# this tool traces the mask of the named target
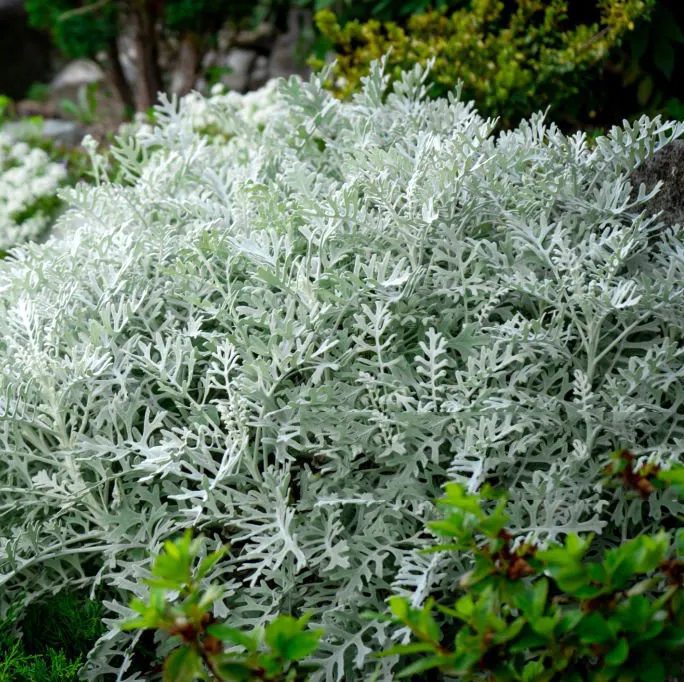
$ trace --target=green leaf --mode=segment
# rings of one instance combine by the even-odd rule
[[[630,42],[633,60],[637,61],[642,58],[646,51],[649,41],[649,26],[648,22],[640,22],[631,35]]]
[[[661,620],[651,620],[647,625],[644,631],[634,638],[637,641],[642,642],[655,639],[663,630],[666,624]]]
[[[658,479],[671,484],[674,483],[679,483],[684,484],[684,467],[674,467],[667,470],[662,470],[658,472]]]
[[[129,608],[130,608],[140,614],[143,615],[147,614],[150,608],[147,604],[138,598],[132,598],[129,604]]]
[[[665,682],[666,678],[666,673],[664,663],[658,654],[649,648],[644,651],[642,655],[638,657],[634,656],[635,667],[634,671],[639,675],[638,679],[650,682]]]
[[[557,632],[562,635],[570,632],[575,629],[582,620],[584,616],[583,612],[578,608],[575,608],[569,609],[563,611],[557,625]]]
[[[508,652],[515,653],[523,652],[542,646],[546,646],[548,643],[548,638],[531,631],[526,631],[508,646]],[[529,622],[527,627],[530,627]]]
[[[315,631],[303,632],[295,635],[289,639],[283,650],[284,658],[290,661],[298,661],[303,659],[315,652],[318,647],[320,639],[323,634],[322,630]]]
[[[548,581],[544,578],[537,581],[533,587],[531,604],[532,606],[531,615],[536,618],[541,617],[545,609],[548,593]]]
[[[210,554],[201,561],[196,572],[196,578],[198,581],[205,577],[214,565],[225,555],[227,548],[220,548],[220,549]]]
[[[658,21],[659,30],[662,26],[663,33],[673,42],[684,43],[684,34],[677,20],[677,16],[663,3],[658,3],[654,19]]]
[[[306,612],[302,616],[298,618],[296,622],[300,629],[304,629],[309,622],[313,616],[313,612]]]
[[[287,649],[289,642],[301,629],[296,620],[292,616],[286,615],[280,615],[267,626],[265,632],[265,640],[269,647],[271,647],[275,653],[282,657],[287,657]]]
[[[605,664],[612,667],[615,666],[619,666],[626,661],[629,654],[629,646],[627,642],[624,638],[621,638],[615,647],[609,651],[604,658]]]
[[[676,551],[679,556],[684,556],[684,528],[681,528],[676,531],[674,545]]]
[[[475,609],[475,605],[472,597],[470,594],[466,594],[457,600],[455,606],[455,610],[459,617],[467,621],[472,615]]]
[[[428,657],[425,657],[418,660],[400,671],[397,675],[398,678],[402,679],[433,669],[440,667],[449,661],[449,659],[443,656],[432,656]]]
[[[409,604],[407,599],[399,596],[393,596],[388,599],[389,607],[393,615],[400,621],[405,623],[409,615]]]
[[[255,652],[258,647],[258,641],[256,637],[247,634],[240,630],[224,624],[212,624],[207,627],[207,632],[214,637],[224,642],[244,647],[248,652]]]
[[[669,80],[671,77],[674,69],[675,61],[675,49],[670,41],[661,39],[657,41],[654,46],[654,62],[656,66],[665,76]]]
[[[220,598],[223,593],[223,589],[221,587],[214,585],[209,585],[198,601],[198,608],[203,611],[209,608],[216,600]]]
[[[166,591],[180,591],[186,583],[184,581],[172,580],[160,578],[150,578],[143,581],[148,586]]]
[[[531,661],[523,668],[522,675],[522,682],[535,682],[541,677],[544,672],[544,664],[540,661]]]
[[[174,541],[165,541],[163,550],[155,559],[152,570],[154,577],[175,585],[177,590],[191,581],[190,568],[196,545],[192,541],[192,531],[188,529],[180,538]]]
[[[450,483],[445,486],[446,497],[438,500],[437,503],[459,509],[464,512],[472,514],[479,519],[483,519],[485,515],[481,508],[479,496],[466,494],[464,486],[454,483]]]
[[[228,655],[224,655],[215,658],[214,663],[217,670],[224,680],[231,682],[245,682],[254,679],[252,670],[247,664],[235,660]]]
[[[589,577],[584,567],[580,564],[576,564],[558,569],[550,568],[549,572],[555,580],[562,591],[575,595],[589,586]]]
[[[590,545],[593,537],[581,538],[575,534],[569,534],[565,540],[565,544],[561,546],[554,546],[538,552],[536,556],[538,559],[551,565],[556,565],[560,566],[577,564],[583,557]]]
[[[598,612],[592,612],[585,617],[579,624],[576,629],[581,641],[588,644],[609,642],[614,638],[614,630],[606,620]]]
[[[432,641],[437,643],[441,638],[441,632],[440,628],[432,614],[432,600],[428,600],[425,605],[416,615],[415,624],[421,633]]]
[[[195,649],[189,646],[183,646],[170,653],[163,666],[163,678],[164,682],[191,682],[204,674],[201,657]]]
[[[654,87],[654,83],[653,79],[649,74],[641,80],[637,89],[637,101],[639,105],[643,107],[647,105],[652,95]]]
[[[435,648],[432,644],[424,642],[417,642],[401,645],[397,645],[386,650],[377,655],[380,657],[386,657],[396,655],[406,655],[420,653],[434,652]]]
[[[630,595],[627,601],[622,603],[616,613],[616,617],[620,620],[621,629],[631,631],[639,631],[651,616],[652,609],[649,600],[641,594]]]
[[[538,617],[529,619],[529,626],[538,634],[546,638],[550,638],[553,634],[556,625],[558,621],[558,619],[554,617]]]
[[[135,630],[140,629],[148,629],[156,626],[149,623],[146,619],[142,618],[133,618],[123,622],[119,625],[119,629],[123,631]]]
[[[658,642],[661,647],[666,650],[684,650],[684,629],[680,628],[673,628],[661,637],[660,637]]]
[[[448,537],[466,537],[473,534],[464,529],[462,524],[457,524],[453,518],[452,518],[428,522],[428,527],[437,534]]]

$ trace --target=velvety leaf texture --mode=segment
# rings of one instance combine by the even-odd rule
[[[319,680],[361,679],[378,664],[369,654],[386,646],[390,626],[363,618],[364,611],[381,609],[392,587],[419,600],[441,581],[444,557],[417,553],[433,541],[424,529],[445,481],[458,480],[473,492],[488,482],[508,490],[511,525],[542,541],[575,532],[602,531],[604,515],[595,483],[607,454],[621,445],[654,462],[681,458],[684,442],[683,394],[684,254],[680,230],[647,217],[649,193],[629,186],[629,171],[684,130],[680,125],[645,119],[615,129],[591,146],[581,133],[569,138],[538,116],[501,135],[458,97],[426,101],[423,71],[407,72],[389,94],[381,65],[376,63],[361,93],[342,104],[318,83],[293,80],[268,89],[267,114],[254,118],[235,95],[160,104],[155,127],[141,126],[120,140],[123,182],[68,190],[71,209],[61,218],[60,239],[25,247],[0,265],[0,600],[4,607],[27,589],[32,599],[63,586],[103,586],[111,619],[127,615],[131,591],[144,598],[148,553],[188,526],[231,548],[209,577],[227,588],[215,612],[236,627],[259,625],[279,611],[310,612],[327,637],[317,655]],[[114,631],[99,642],[86,667],[89,678],[139,679],[129,669],[133,635]],[[677,511],[674,495],[654,494],[647,516],[619,490],[610,510],[624,528],[649,529],[667,509]],[[391,679],[392,658],[387,658],[378,679]]]

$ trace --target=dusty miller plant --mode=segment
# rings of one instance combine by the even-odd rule
[[[16,138],[0,129],[0,255],[21,243],[38,238],[48,229],[59,207],[57,196],[58,189],[65,181],[67,173],[63,165],[53,162],[45,151],[21,139]]]
[[[432,102],[425,99],[425,73],[417,68],[389,88],[381,64],[375,64],[361,92],[343,104],[324,91],[319,80],[283,82],[268,121],[254,121],[215,101],[212,114],[224,135],[212,140],[198,132],[184,107],[164,100],[156,110],[156,124],[122,140],[116,152],[122,180],[67,191],[72,208],[61,220],[62,240],[26,247],[0,266],[0,599],[5,606],[26,589],[34,599],[61,586],[105,586],[111,620],[128,617],[131,594],[145,600],[150,556],[168,538],[189,527],[232,549],[211,578],[227,588],[214,613],[239,627],[258,627],[276,613],[313,613],[312,624],[327,634],[314,661],[323,680],[359,679],[375,666],[369,654],[389,644],[388,625],[362,619],[362,612],[379,609],[391,591],[410,595],[414,606],[439,587],[447,558],[417,553],[433,541],[424,526],[446,480],[460,481],[471,494],[489,482],[507,490],[510,531],[540,543],[570,533],[603,531],[608,510],[617,529],[602,535],[606,545],[652,527],[682,507],[668,492],[651,495],[647,511],[617,490],[606,511],[594,483],[606,462],[604,453],[629,445],[640,464],[680,460],[684,446],[683,391],[684,250],[679,226],[662,226],[646,212],[651,189],[630,187],[629,171],[684,131],[681,125],[645,119],[616,128],[590,148],[582,133],[568,138],[539,116],[499,136],[458,94]],[[86,672],[90,679],[137,679],[130,666],[135,638],[113,627],[92,652]],[[378,679],[389,679],[396,660],[388,658]]]

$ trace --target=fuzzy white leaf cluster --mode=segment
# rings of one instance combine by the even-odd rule
[[[58,189],[66,178],[66,170],[62,164],[52,162],[45,151],[26,142],[0,131],[0,250],[5,251],[17,245],[38,237],[48,228],[53,217],[50,210],[46,210],[46,206],[51,205],[53,209]]]
[[[190,120],[195,129],[202,131],[210,131],[214,133],[232,134],[235,126],[231,124],[231,120],[244,121],[257,124],[264,124],[273,118],[277,111],[279,105],[278,88],[278,79],[271,79],[262,88],[243,94],[230,90],[219,84],[212,88],[210,96],[206,97],[194,91],[184,97],[182,105],[186,118]]]
[[[193,527],[233,548],[214,576],[228,587],[218,617],[229,613],[233,625],[260,623],[279,611],[312,611],[329,634],[318,660],[324,680],[363,679],[370,652],[389,640],[384,624],[365,621],[363,611],[380,608],[392,588],[426,596],[444,579],[444,559],[417,554],[430,540],[423,527],[446,480],[463,479],[472,491],[489,481],[509,491],[513,524],[542,539],[571,531],[602,530],[605,517],[595,484],[608,452],[622,445],[658,462],[681,458],[684,447],[684,248],[681,230],[647,217],[648,193],[628,184],[632,168],[682,132],[681,126],[644,118],[589,145],[582,134],[567,137],[539,116],[502,135],[459,98],[425,101],[424,72],[408,72],[390,93],[381,67],[376,64],[361,93],[345,104],[333,99],[316,80],[281,83],[268,120],[235,119],[232,105],[212,110],[233,126],[228,140],[213,142],[197,132],[194,105],[160,104],[155,128],[142,129],[117,150],[126,182],[72,190],[62,240],[25,248],[0,267],[0,599],[5,605],[27,590],[33,598],[64,586],[104,587],[111,614],[125,614],[130,593],[142,594],[148,554],[182,528]],[[90,679],[137,679],[130,671],[130,639],[113,629],[90,656]],[[668,494],[653,496],[648,519],[618,491],[609,511],[626,531],[656,523],[663,509],[681,510]]]

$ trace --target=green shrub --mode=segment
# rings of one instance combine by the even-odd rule
[[[668,116],[682,120],[684,116],[678,83],[681,76],[681,58],[684,51],[684,6],[676,0],[657,0],[648,21],[639,22],[621,50],[613,58],[609,68],[614,75],[614,89],[609,95],[623,94],[622,110],[631,111],[665,112]]]
[[[86,655],[98,637],[103,634],[102,607],[94,601],[68,593],[61,593],[40,604],[33,605],[19,619],[15,608],[0,622],[0,682],[76,682]],[[21,628],[21,637],[19,637],[19,624]]]
[[[650,532],[683,509],[669,490],[651,495],[647,509],[617,489],[605,498],[595,489],[605,453],[630,442],[639,464],[667,465],[683,457],[684,408],[681,402],[684,258],[680,227],[659,224],[648,212],[651,189],[630,187],[631,169],[683,132],[683,126],[646,119],[615,129],[588,147],[585,135],[566,136],[538,117],[495,137],[494,126],[457,98],[426,100],[425,74],[416,69],[393,84],[377,65],[360,93],[347,103],[335,99],[318,81],[281,83],[267,120],[256,121],[222,97],[206,103],[225,136],[211,140],[194,129],[196,108],[162,103],[149,124],[115,148],[123,182],[66,190],[72,209],[59,220],[66,238],[20,250],[17,258],[0,264],[0,480],[0,599],[5,604],[27,592],[31,601],[62,586],[106,585],[107,618],[129,617],[129,597],[147,598],[148,554],[188,527],[205,533],[213,549],[230,542],[230,553],[215,569],[226,591],[215,603],[215,615],[246,631],[267,624],[276,613],[311,614],[328,635],[312,659],[324,679],[362,678],[376,667],[369,654],[388,638],[390,625],[363,620],[363,611],[379,609],[391,591],[431,593],[445,566],[418,552],[432,542],[424,529],[444,482],[462,482],[471,495],[488,483],[508,490],[510,523],[532,542],[550,542],[571,533],[603,532],[605,546],[618,545],[622,536]],[[89,657],[86,673],[91,679],[129,674],[136,634],[111,633]],[[615,522],[606,529],[606,506]]]
[[[165,660],[163,668],[165,682],[190,682],[195,679],[203,679],[208,674],[216,680],[261,680],[294,682],[306,673],[301,661],[317,650],[322,631],[306,630],[307,617],[298,619],[285,615],[278,616],[266,628],[247,633],[216,621],[211,609],[223,590],[211,584],[205,589],[200,588],[200,582],[225,553],[225,548],[207,555],[201,562],[196,562],[200,541],[193,539],[189,530],[178,541],[165,543],[164,550],[154,560],[151,579],[146,582],[152,587],[148,601],[133,600],[131,606],[139,615],[121,626],[126,630],[146,629],[160,630],[176,639],[178,644]]]
[[[550,107],[556,117],[586,95],[584,90],[608,56],[651,10],[656,0],[599,0],[596,4],[600,17],[596,24],[568,21],[568,3],[563,0],[548,2],[524,0],[508,3],[497,0],[478,0],[451,12],[446,9],[410,16],[404,26],[394,22],[352,20],[343,25],[331,10],[320,11],[315,19],[322,35],[332,43],[336,58],[334,89],[344,96],[354,91],[369,70],[371,63],[389,51],[388,64],[395,74],[431,59],[435,60],[431,79],[433,96],[442,96],[462,82],[465,99],[472,99],[484,114],[500,117],[506,127],[535,112]]]
[[[539,549],[534,544],[518,543],[520,534],[508,531],[504,500],[488,511],[480,497],[467,494],[462,486],[452,483],[439,503],[449,509],[449,517],[428,524],[433,531],[447,540],[430,551],[465,552],[475,557],[474,568],[460,578],[461,595],[450,605],[435,604],[431,598],[419,608],[402,596],[389,599],[393,617],[409,631],[411,641],[388,650],[385,655],[399,654],[414,660],[399,673],[398,678],[422,679],[426,671],[438,669],[449,679],[473,681],[485,678],[497,682],[580,682],[584,681],[661,682],[684,673],[684,529],[680,520],[676,534],[663,531],[653,536],[639,536],[590,560],[592,540],[571,534],[561,544]],[[658,473],[655,483],[672,480],[684,485],[684,469]],[[655,491],[652,481],[640,471],[639,478]]]

